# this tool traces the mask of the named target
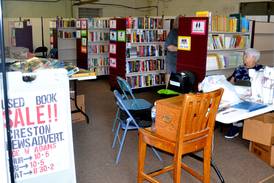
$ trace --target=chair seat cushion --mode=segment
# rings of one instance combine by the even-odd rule
[[[143,99],[125,99],[127,100],[123,100],[124,104],[126,105],[125,107],[129,110],[136,110],[149,109],[147,108],[151,109],[153,105],[149,102]]]

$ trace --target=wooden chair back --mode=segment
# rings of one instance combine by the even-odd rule
[[[214,91],[206,93],[188,94],[183,95],[162,100],[156,101],[156,114],[155,133],[169,140],[175,141],[178,143],[180,143],[209,136],[211,134],[212,135],[215,123],[215,119],[216,115],[223,91],[223,89],[219,89]]]

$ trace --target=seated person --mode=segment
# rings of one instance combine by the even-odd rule
[[[234,71],[233,74],[227,79],[233,84],[234,84],[238,81],[243,80],[249,81],[250,80],[249,73],[249,69],[255,69],[256,71],[260,71],[258,70],[263,69],[263,66],[257,63],[259,60],[260,56],[260,52],[253,48],[248,48],[244,51],[243,60],[243,65],[238,66]],[[225,136],[225,138],[229,138],[230,139],[235,137],[239,135],[239,127],[242,127],[242,122],[236,122],[238,123],[233,123],[233,125],[228,131],[228,132]]]

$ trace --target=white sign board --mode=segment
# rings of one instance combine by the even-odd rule
[[[7,148],[5,143],[6,141],[6,129],[4,127],[4,122],[3,117],[4,116],[0,115],[0,171],[0,182],[3,183],[8,183],[9,178],[8,161],[7,163],[8,158],[7,151],[6,153]],[[0,111],[2,115],[3,113],[2,108],[0,108]],[[1,94],[1,101],[4,99],[2,99],[3,97],[1,92]],[[1,81],[2,81],[2,77],[1,76]],[[2,82],[1,83],[0,85],[2,85]]]
[[[69,87],[69,80],[66,69],[50,69],[39,71],[33,75],[29,76],[35,80],[26,83],[22,79],[22,72],[11,72],[7,73],[8,87],[9,123],[11,127],[10,133],[13,158],[14,171],[15,182],[19,183],[47,183],[51,182],[66,183],[76,183],[73,149],[71,122]]]

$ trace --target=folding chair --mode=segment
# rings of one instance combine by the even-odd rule
[[[113,141],[112,148],[114,148],[116,144],[116,142],[118,138],[120,129],[123,129],[124,131],[122,135],[121,141],[119,143],[119,148],[115,163],[118,164],[124,143],[127,131],[130,130],[138,130],[139,128],[152,126],[151,125],[151,121],[147,121],[136,119],[133,116],[127,108],[129,100],[123,99],[123,98],[120,93],[116,90],[114,90],[114,94],[118,108],[119,108],[120,112],[124,112],[126,116],[122,117],[119,115],[117,119],[118,123],[119,121],[118,126],[115,132],[114,140]],[[159,155],[155,149],[153,148],[152,150],[160,161],[162,161],[161,157]]]
[[[144,99],[136,98],[135,97],[133,94],[132,90],[130,86],[127,82],[127,81],[122,78],[118,76],[117,77],[117,81],[120,88],[123,94],[123,98],[126,99],[125,105],[128,110],[132,110],[136,111],[147,110],[150,112],[150,111],[153,106],[151,103]],[[113,122],[112,132],[113,131],[114,133],[114,131],[119,114],[120,112],[118,107],[117,113],[116,111],[116,116]]]

